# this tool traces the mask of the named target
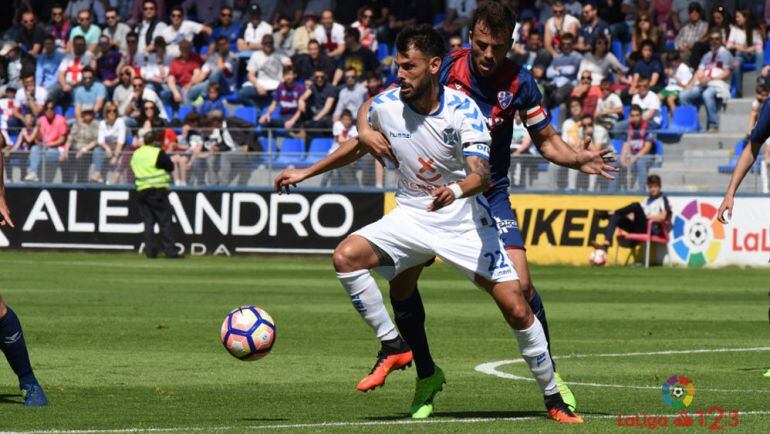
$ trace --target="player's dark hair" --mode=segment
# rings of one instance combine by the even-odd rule
[[[648,186],[652,185],[656,185],[660,187],[662,184],[660,176],[655,174],[654,174],[647,176],[647,184]]]
[[[634,112],[635,111],[641,114],[642,112],[643,114],[643,110],[641,106],[637,104],[631,105],[630,112]]]
[[[513,33],[515,28],[516,18],[515,14],[505,5],[494,0],[490,0],[476,8],[472,17],[470,31],[473,32],[477,25],[481,22],[488,29],[492,35],[499,36],[504,36],[512,41]]]
[[[444,41],[440,33],[431,26],[427,24],[409,26],[403,29],[397,36],[396,41],[396,45],[398,52],[405,53],[412,48],[420,51],[424,53],[429,57],[436,57],[443,58],[446,52]]]

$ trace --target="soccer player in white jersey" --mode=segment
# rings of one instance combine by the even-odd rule
[[[34,374],[31,366],[25,341],[19,320],[14,311],[6,304],[0,294],[0,347],[13,371],[18,377],[20,390],[24,392],[24,404],[28,407],[46,406],[48,402],[45,394]],[[3,168],[3,159],[0,157],[0,226],[14,227],[6,201],[5,194]]]
[[[391,282],[391,288],[409,288],[390,293],[394,300],[409,300],[414,287],[395,285],[405,272],[437,256],[464,273],[468,278],[491,295],[514,331],[520,350],[544,396],[549,418],[560,422],[577,423],[583,422],[564,403],[555,383],[554,372],[543,328],[524,299],[516,274],[499,237],[485,198],[479,194],[487,189],[490,177],[489,154],[490,135],[476,104],[465,94],[439,85],[438,74],[444,52],[444,40],[431,26],[423,25],[405,28],[396,39],[399,88],[387,90],[376,97],[370,113],[371,126],[390,139],[393,152],[397,160],[400,179],[396,196],[397,207],[382,219],[359,230],[340,243],[332,256],[337,275],[361,315],[376,331],[380,338],[398,338],[383,304],[381,293],[369,270],[375,269]],[[282,172],[275,181],[276,190],[285,190],[303,180],[354,161],[366,153],[352,140],[324,160],[306,169],[293,169]],[[446,375],[430,360],[426,364],[433,372],[428,376],[418,376],[415,393],[410,410],[413,418],[423,418],[432,414],[434,397],[443,387]],[[401,306],[394,302],[396,321],[409,347],[427,346],[424,328],[424,312],[420,301],[418,305]],[[423,361],[415,360],[419,374]],[[460,104],[447,104],[460,99]]]

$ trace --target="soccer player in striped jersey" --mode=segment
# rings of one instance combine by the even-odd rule
[[[45,393],[36,378],[32,370],[20,322],[13,310],[6,305],[0,294],[0,347],[12,369],[19,379],[19,386],[24,394],[24,405],[30,407],[46,406],[48,402]],[[0,157],[0,226],[7,226],[14,227],[6,201],[5,194],[3,168],[3,159]]]
[[[484,193],[488,201],[506,250],[520,278],[522,290],[530,308],[543,326],[549,341],[548,325],[541,298],[532,283],[528,268],[523,238],[509,200],[509,188],[510,145],[512,138],[514,113],[518,111],[533,140],[543,157],[554,163],[590,174],[599,174],[610,179],[617,169],[606,164],[615,161],[609,154],[611,150],[589,151],[590,138],[584,143],[585,149],[575,152],[551,126],[549,114],[542,105],[542,96],[530,72],[505,57],[511,48],[515,17],[507,7],[495,1],[489,1],[478,7],[474,13],[469,34],[470,49],[456,50],[444,58],[439,76],[441,84],[469,95],[479,107],[489,126],[492,138],[490,159],[492,179],[492,187]],[[371,103],[370,99],[359,112],[358,121],[359,139],[375,158],[394,160],[389,141],[381,134],[369,128],[365,120],[365,114]],[[564,399],[573,410],[576,404],[573,394],[557,374],[557,383]],[[421,266],[409,273],[412,279],[402,276],[398,284],[410,287],[415,285]],[[413,358],[430,357],[412,346]],[[419,299],[419,293],[415,291],[415,299]]]

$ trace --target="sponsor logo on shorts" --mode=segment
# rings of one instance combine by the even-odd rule
[[[4,344],[8,345],[9,344],[13,344],[17,342],[21,337],[22,336],[22,332],[20,331],[4,338]]]
[[[495,216],[495,220],[499,233],[508,233],[509,230],[518,230],[518,222],[515,220],[505,219],[501,219]]]

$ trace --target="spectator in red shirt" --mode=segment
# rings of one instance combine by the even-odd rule
[[[195,83],[192,82],[193,76],[202,68],[203,62],[199,55],[192,52],[192,42],[184,40],[179,44],[181,55],[171,62],[169,74],[167,81],[168,89],[162,91],[160,95],[165,104],[172,105],[178,105],[185,101],[190,89]]]
[[[45,172],[43,177],[44,181],[48,183],[52,182],[59,162],[65,160],[67,156],[66,152],[63,152],[67,134],[67,123],[65,119],[62,115],[56,114],[56,104],[52,101],[46,101],[44,108],[44,113],[38,121],[39,135],[39,142],[32,147],[30,153],[30,164],[28,174],[23,180],[29,182],[38,182],[40,179],[40,172],[39,172],[41,161],[44,161]]]
[[[592,75],[591,71],[586,70],[581,72],[578,86],[574,88],[571,96],[577,97],[580,99],[582,108],[582,113],[593,116],[596,110],[599,99],[601,99],[603,95],[600,86],[592,86]]]

